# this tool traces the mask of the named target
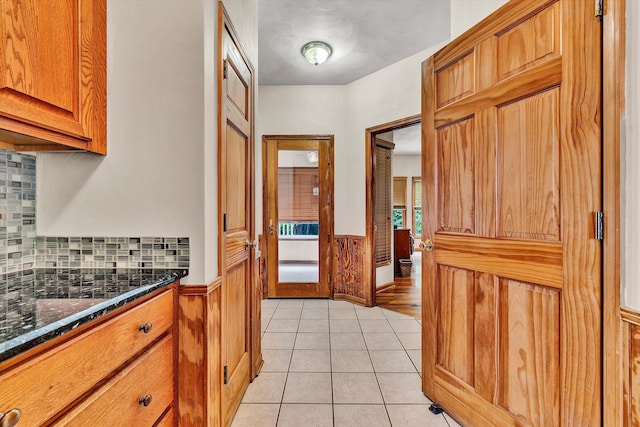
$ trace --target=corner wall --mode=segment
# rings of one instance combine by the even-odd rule
[[[107,64],[108,112],[107,125],[108,153],[106,157],[82,153],[38,153],[37,158],[38,234],[42,236],[144,236],[189,237],[191,249],[190,275],[181,282],[198,284],[211,282],[218,275],[217,148],[217,2],[206,0],[109,0],[107,14]],[[224,2],[253,64],[257,66],[257,0],[230,0]]]

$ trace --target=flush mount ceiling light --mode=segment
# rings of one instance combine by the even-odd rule
[[[324,42],[320,41],[314,41],[307,43],[302,47],[301,52],[302,54],[308,62],[316,66],[323,63],[330,57],[332,53],[332,49],[330,45]]]

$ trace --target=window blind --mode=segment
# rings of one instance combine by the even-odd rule
[[[375,185],[375,224],[376,228],[375,237],[375,250],[376,266],[383,266],[391,263],[392,215],[392,182],[391,159],[392,149],[380,146],[376,146]]]
[[[318,193],[319,185],[319,174],[317,168],[288,167],[280,167],[278,170],[278,214],[280,222],[287,221],[317,221],[319,217],[319,197]]]

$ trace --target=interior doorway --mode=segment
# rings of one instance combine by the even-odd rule
[[[366,276],[370,278],[366,304],[372,306],[377,305],[377,295],[381,296],[383,304],[390,304],[385,308],[397,309],[403,305],[407,307],[412,306],[410,313],[420,313],[420,275],[416,273],[416,262],[412,259],[415,255],[421,238],[421,147],[420,116],[412,116],[407,118],[366,129],[366,173],[367,203],[366,209],[368,253],[372,254],[367,260]],[[415,287],[414,292],[407,293],[406,289],[394,295],[403,286]],[[390,158],[386,160],[385,147],[390,149]],[[401,279],[404,269],[405,279]]]
[[[333,136],[267,136],[263,138],[265,197],[264,224],[267,240],[267,296],[271,298],[294,297],[306,297],[327,298],[331,296],[331,244],[333,233]]]

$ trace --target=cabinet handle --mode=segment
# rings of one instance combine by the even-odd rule
[[[21,417],[21,410],[15,408],[5,413],[0,412],[0,427],[12,427],[16,425],[19,421]]]
[[[152,395],[150,394],[148,394],[144,396],[139,398],[138,403],[143,406],[146,407],[150,405],[152,401]]]
[[[147,322],[139,326],[139,331],[141,331],[145,333],[146,334],[150,333],[153,327],[151,322]]]

